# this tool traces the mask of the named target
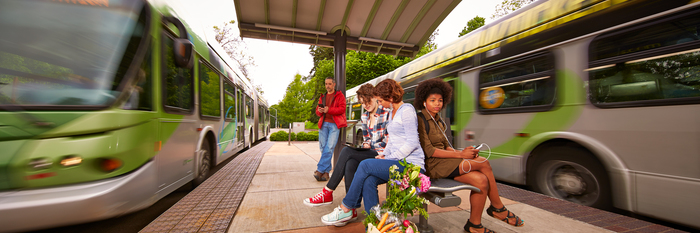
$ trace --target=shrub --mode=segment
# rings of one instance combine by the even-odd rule
[[[297,141],[297,137],[296,133],[292,132],[291,135],[291,141]]]
[[[285,131],[278,131],[270,135],[270,140],[273,141],[287,141],[288,139],[288,133]]]
[[[319,132],[317,131],[312,131],[308,133],[311,138],[310,141],[318,141],[319,139]]]
[[[311,132],[301,132],[297,134],[297,141],[318,141],[318,133],[317,131],[313,131]]]
[[[307,141],[306,139],[308,134],[304,132],[299,132],[296,136],[297,141]]]

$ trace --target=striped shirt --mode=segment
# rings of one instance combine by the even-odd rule
[[[378,106],[374,114],[375,118],[376,118],[375,125],[371,128],[368,127],[369,121],[369,116],[370,112],[364,112],[361,117],[364,143],[369,144],[372,150],[375,150],[379,155],[383,154],[384,149],[388,140],[387,137],[388,133],[386,127],[389,121],[390,113],[391,113],[390,109],[386,109],[381,106]]]

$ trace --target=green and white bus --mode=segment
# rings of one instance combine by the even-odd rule
[[[485,142],[491,147],[490,161],[497,179],[515,184],[526,185],[543,194],[585,205],[603,208],[614,207],[631,212],[699,228],[700,200],[696,196],[700,191],[700,89],[700,3],[696,0],[600,1],[575,1],[553,0],[535,2],[522,9],[482,27],[441,48],[367,83],[375,84],[384,79],[396,79],[406,90],[404,102],[413,102],[416,84],[430,78],[441,78],[451,84],[455,90],[453,100],[441,115],[450,120],[455,147],[462,148]],[[348,91],[348,117],[358,116],[362,111],[354,96],[357,87]],[[347,131],[348,143],[356,143],[359,127],[349,124]],[[483,156],[489,156],[485,146]]]
[[[0,232],[13,232],[73,224],[102,219],[135,211],[149,206],[178,188],[191,182],[196,186],[207,178],[211,168],[269,134],[269,113],[267,104],[235,67],[214,39],[205,37],[205,28],[193,21],[184,5],[167,1],[123,0],[5,0],[0,3],[0,48]]]

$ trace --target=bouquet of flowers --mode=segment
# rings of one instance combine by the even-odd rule
[[[415,211],[426,217],[428,216],[427,212],[422,205],[429,202],[418,194],[428,191],[430,184],[430,178],[420,173],[420,166],[409,163],[404,160],[398,162],[405,167],[403,171],[399,171],[396,165],[390,167],[390,179],[387,184],[389,192],[385,202],[373,207],[363,222],[368,228],[369,233],[373,228],[381,232],[417,232],[414,224],[407,220],[400,220],[406,218],[409,214],[413,216]]]

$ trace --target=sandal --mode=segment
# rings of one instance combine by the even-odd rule
[[[505,206],[499,209],[495,208],[494,206],[490,206],[486,211],[488,215],[495,218],[505,222],[510,225],[512,225],[516,227],[520,227],[524,225],[524,220],[521,219],[513,213],[508,210],[507,210]],[[495,216],[493,212],[500,213],[505,211],[508,211],[507,215],[504,219],[500,219]],[[515,219],[515,223],[511,224],[508,219]]]
[[[482,224],[480,224],[476,225],[472,223],[468,220],[465,226],[464,225],[464,230],[471,233],[470,228],[479,229],[484,229],[484,233],[496,233],[496,232],[484,227]]]

